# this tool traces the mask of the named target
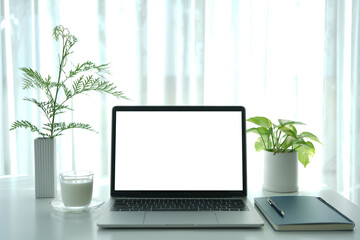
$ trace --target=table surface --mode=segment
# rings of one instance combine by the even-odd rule
[[[334,239],[360,239],[360,208],[334,191],[325,186],[305,188],[300,187],[300,191],[290,195],[305,195],[320,196],[355,222],[355,227],[354,231],[318,232],[275,232],[264,218],[265,226],[258,229],[140,229],[101,229],[97,227],[96,222],[101,214],[101,208],[89,212],[81,213],[67,213],[56,211],[50,204],[53,199],[35,199],[34,178],[25,176],[23,177],[0,177],[0,239],[9,239],[13,240],[20,239],[34,239],[38,240],[47,239],[75,239],[79,240],[84,239],[199,239],[300,239],[325,239],[329,240]],[[107,200],[109,197],[109,179],[101,179],[94,183],[94,197],[98,199]],[[249,199],[251,203],[255,197],[274,195],[280,195],[262,190],[260,186],[249,191]]]

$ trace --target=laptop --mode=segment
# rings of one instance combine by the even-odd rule
[[[245,108],[240,106],[115,106],[112,110],[111,165],[111,198],[103,207],[101,216],[97,222],[98,227],[103,228],[255,228],[263,226],[264,222],[247,198],[246,157],[246,145]]]

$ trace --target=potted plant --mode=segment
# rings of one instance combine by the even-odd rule
[[[38,89],[43,93],[44,99],[39,100],[32,98],[24,98],[24,100],[35,104],[40,110],[45,117],[45,122],[41,128],[25,120],[16,121],[12,124],[10,130],[21,128],[28,129],[33,132],[38,133],[41,137],[34,140],[35,173],[35,187],[36,197],[54,197],[56,188],[56,179],[55,138],[62,135],[64,131],[71,129],[77,128],[94,131],[92,127],[88,124],[72,122],[68,123],[59,120],[59,116],[64,113],[73,110],[69,105],[69,101],[79,94],[87,94],[91,92],[97,92],[109,94],[119,98],[126,98],[122,91],[118,91],[116,86],[112,83],[103,79],[103,75],[108,73],[108,64],[97,65],[90,61],[69,66],[68,67],[69,57],[73,53],[72,49],[78,40],[68,29],[60,25],[53,28],[53,38],[62,45],[58,57],[58,73],[54,82],[50,76],[44,77],[37,71],[26,67],[20,68],[23,75],[23,89]]]
[[[305,168],[310,162],[310,157],[313,157],[315,153],[315,148],[313,142],[321,143],[315,135],[309,132],[303,132],[299,133],[294,125],[304,125],[304,123],[288,120],[278,119],[279,124],[275,124],[265,117],[253,117],[246,120],[259,126],[247,130],[248,133],[254,133],[260,135],[255,142],[255,148],[257,152],[264,150],[264,180],[263,189],[276,192],[294,192],[298,190],[298,160]]]

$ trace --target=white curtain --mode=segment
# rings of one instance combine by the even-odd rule
[[[360,205],[360,163],[359,159],[360,149],[360,1],[356,0],[350,1],[330,0],[326,2],[326,26],[324,76],[324,117],[323,121],[324,155],[322,171],[323,181],[355,202]]]
[[[21,129],[9,132],[10,125],[15,120],[27,120],[41,125],[42,117],[35,107],[22,100],[25,96],[38,98],[42,95],[36,91],[26,91],[21,88],[22,82],[19,67],[32,67],[44,75],[56,76],[56,64],[59,47],[51,37],[53,27],[60,24],[65,26],[79,39],[71,59],[73,63],[89,60],[99,63],[110,62],[111,79],[132,101],[119,101],[108,96],[94,95],[76,98],[72,103],[75,112],[62,118],[66,121],[72,120],[91,124],[100,134],[75,130],[57,138],[58,172],[73,169],[89,169],[100,175],[108,176],[110,156],[110,109],[115,105],[245,105],[248,116],[263,115],[275,121],[279,118],[299,120],[307,123],[305,130],[312,132],[327,144],[329,136],[321,134],[323,123],[331,122],[341,129],[336,123],[337,119],[330,119],[327,114],[329,101],[328,92],[328,81],[324,74],[324,63],[327,64],[327,51],[324,59],[324,40],[328,40],[328,28],[324,28],[325,14],[328,20],[329,2],[321,1],[281,0],[272,1],[228,0],[125,0],[121,1],[109,0],[32,0],[0,0],[1,23],[0,28],[0,68],[1,72],[0,99],[1,113],[0,136],[0,175],[33,175],[33,139],[38,136]],[[317,145],[316,157],[306,169],[301,169],[301,181],[321,180],[322,152],[328,157],[328,149]],[[251,181],[260,181],[257,173],[262,157],[253,149],[253,138],[248,136],[249,174]],[[353,96],[348,105],[355,109],[355,98],[359,91],[352,90]],[[353,113],[352,129],[358,125]],[[352,15],[358,21],[359,12]],[[357,163],[349,161],[349,166]],[[354,1],[351,9],[358,3]],[[353,82],[358,82],[355,75]]]

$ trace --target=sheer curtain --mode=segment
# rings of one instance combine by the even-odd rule
[[[79,39],[72,58],[73,63],[89,60],[99,63],[109,62],[111,74],[108,79],[113,81],[132,100],[120,101],[104,95],[93,95],[76,98],[72,103],[75,110],[71,115],[63,116],[63,120],[72,120],[91,124],[100,134],[78,130],[66,133],[57,139],[58,171],[73,169],[89,169],[100,175],[108,176],[110,155],[110,108],[115,105],[234,105],[245,105],[248,116],[263,115],[275,121],[279,118],[292,119],[307,123],[305,130],[315,133],[321,139],[328,137],[322,135],[323,111],[326,118],[328,100],[324,77],[325,1],[279,0],[275,1],[221,0],[136,0],[113,1],[109,0],[79,0],[75,1],[37,0],[0,0],[1,23],[0,28],[1,69],[0,102],[1,109],[0,140],[0,175],[33,175],[33,140],[36,136],[24,130],[8,131],[13,121],[25,119],[41,125],[42,117],[33,106],[22,100],[25,96],[39,98],[40,92],[22,90],[19,67],[32,67],[44,75],[55,76],[58,48],[51,36],[53,26],[61,24],[68,28]],[[322,146],[317,146],[316,157],[306,169],[301,169],[300,179],[304,181],[315,179],[321,181]],[[250,181],[262,182],[258,174],[262,156],[254,152],[253,139],[249,136],[248,143]]]
[[[323,122],[324,142],[324,158],[322,170],[323,181],[340,192],[345,196],[360,205],[360,164],[359,160],[360,148],[360,37],[360,1],[326,1],[326,29],[324,81],[324,118]]]

